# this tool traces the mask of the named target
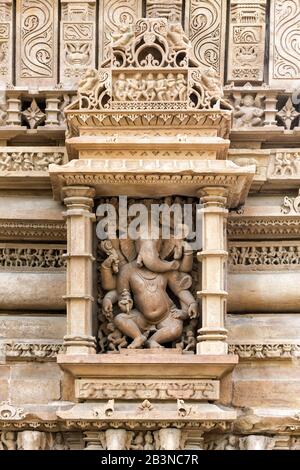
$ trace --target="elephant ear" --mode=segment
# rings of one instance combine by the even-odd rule
[[[129,239],[121,239],[119,240],[121,252],[125,257],[128,262],[131,262],[135,260],[137,256],[135,245],[135,242],[132,240],[128,238]]]

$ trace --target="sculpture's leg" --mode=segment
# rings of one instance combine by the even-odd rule
[[[147,338],[142,333],[134,317],[135,314],[137,319],[141,315],[137,312],[131,312],[131,315],[121,313],[115,317],[114,322],[118,329],[127,336],[133,339],[133,342],[127,347],[130,349],[136,349],[141,347],[145,342]]]
[[[170,318],[168,318],[163,321],[157,325],[157,331],[150,338],[147,342],[147,346],[150,348],[162,348],[161,343],[162,344],[174,341],[180,338],[183,329],[183,325],[181,320]]]

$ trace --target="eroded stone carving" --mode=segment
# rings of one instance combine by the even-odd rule
[[[25,414],[23,408],[17,408],[13,406],[8,402],[3,402],[1,403],[0,404],[0,419],[3,420],[16,420],[24,418]]]
[[[0,152],[0,171],[47,171],[50,164],[62,164],[65,158],[65,152],[53,151],[50,149],[46,151],[19,151],[16,149],[12,150],[8,148],[4,149],[6,150]]]
[[[286,215],[295,214],[299,214],[300,212],[300,191],[299,189],[299,194],[297,197],[293,197],[285,196],[281,208],[281,212]]]
[[[16,450],[17,448],[16,437],[16,433],[12,431],[8,431],[0,433],[0,450],[9,450],[7,451]]]
[[[42,112],[37,103],[35,99],[34,98],[30,106],[31,107],[29,107],[21,113],[25,120],[29,125],[30,128],[33,129],[37,127],[44,122],[46,118],[46,114]]]
[[[234,113],[234,126],[240,129],[259,126],[262,126],[263,122],[262,118],[264,114],[261,103],[263,96],[262,94],[257,94],[256,96],[250,93],[242,96],[241,94],[235,92],[234,96],[235,100]]]
[[[166,1],[158,0],[146,0],[146,16],[152,18],[166,18],[168,21],[181,23],[182,19],[183,1],[181,0],[164,0]]]

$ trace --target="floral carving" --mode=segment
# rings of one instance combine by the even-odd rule
[[[22,111],[22,115],[25,119],[31,129],[33,129],[37,127],[44,122],[46,118],[46,114],[42,112],[37,103],[35,99],[34,98],[30,106],[26,110]]]
[[[285,105],[276,115],[279,119],[284,125],[286,129],[290,130],[292,127],[297,118],[299,118],[300,114],[294,107],[294,106],[291,99],[289,98],[286,103]]]

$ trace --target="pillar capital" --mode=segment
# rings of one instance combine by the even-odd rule
[[[205,207],[214,206],[225,207],[227,203],[228,189],[224,187],[220,186],[206,186],[208,187],[204,187],[197,191],[197,195],[200,197],[200,201],[204,206]]]

